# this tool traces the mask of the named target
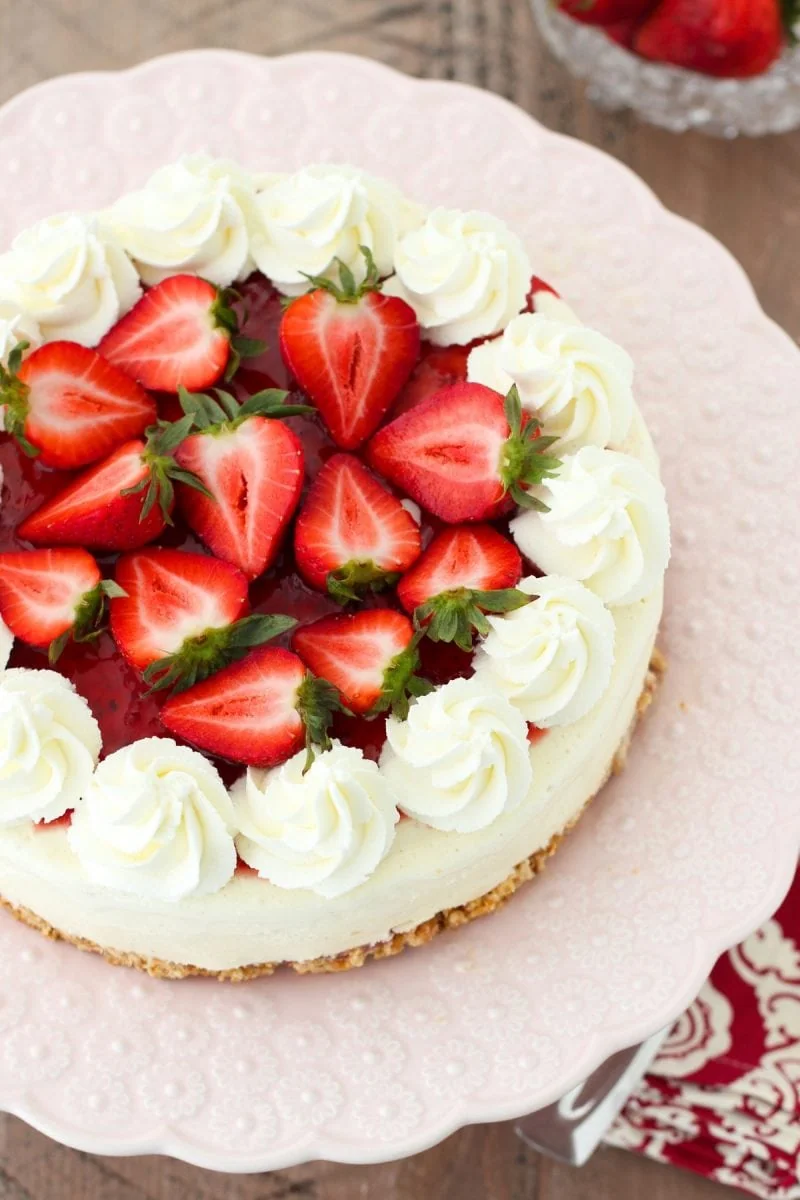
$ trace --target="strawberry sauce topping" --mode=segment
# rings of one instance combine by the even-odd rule
[[[89,704],[101,727],[105,756],[140,738],[169,736],[160,717],[168,692],[149,693],[139,673],[125,661],[108,629],[95,640],[83,643],[68,641],[54,668],[69,678]],[[287,389],[289,403],[305,403],[281,358],[278,333],[283,313],[280,297],[264,277],[256,275],[241,286],[235,305],[244,337],[263,341],[267,347],[255,357],[246,358],[227,387],[239,403],[269,388]],[[71,472],[50,470],[24,454],[10,437],[0,438],[0,466],[4,476],[0,521],[0,553],[30,549],[16,534],[21,523],[75,478]],[[252,614],[284,613],[294,617],[298,629],[344,610],[330,594],[307,586],[295,567],[292,522],[273,565],[252,581],[248,592]],[[416,369],[398,403],[400,411],[415,408],[434,389],[466,378],[466,347],[434,348],[422,344]],[[302,511],[308,487],[331,457],[342,452],[317,414],[285,418],[285,423],[302,442],[305,470],[304,490],[298,511]],[[422,639],[419,646],[419,673],[436,686],[470,674],[472,654],[451,642]],[[370,719],[335,712],[329,734],[359,748],[370,758],[378,759],[385,737],[383,716]],[[174,514],[175,526],[167,527],[152,545],[205,554],[210,552],[186,524],[179,505]],[[48,668],[47,648],[37,649],[16,640],[9,667]],[[392,587],[378,592],[367,591],[357,610],[381,608],[403,611]],[[161,420],[174,421],[183,415],[174,395],[153,393]],[[424,549],[442,529],[442,522],[423,512],[420,533]],[[94,553],[104,578],[113,579],[118,554],[101,551]],[[228,784],[244,769],[209,755]],[[289,648],[291,633],[277,635],[271,645]],[[506,517],[491,523],[499,533],[509,536]],[[530,563],[522,563],[523,574],[535,570]]]

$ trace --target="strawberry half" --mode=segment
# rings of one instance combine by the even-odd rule
[[[360,461],[351,455],[336,454],[326,463],[312,485],[296,522],[294,545],[297,569],[309,585],[329,594],[341,603],[359,599],[367,592],[380,590],[393,584],[421,553],[420,528],[397,498],[378,482]]]
[[[374,715],[389,710],[403,720],[408,716],[409,696],[421,696],[432,690],[432,685],[415,674],[419,666],[418,637],[410,621],[401,613],[387,609],[373,609],[356,613],[328,616],[295,631],[292,638],[292,647],[315,675],[324,678],[336,687],[346,708],[356,715]]]
[[[182,443],[175,455],[180,466],[204,484],[207,494],[187,486],[178,486],[180,510],[189,524],[216,556],[236,565],[251,579],[263,573],[277,557],[283,535],[299,501],[304,479],[304,455],[301,441],[289,427],[277,418],[313,412],[309,407],[282,403],[288,394],[275,388],[254,395],[241,405],[230,395],[217,389],[216,398],[189,393],[180,390],[181,402],[197,430]]]
[[[105,336],[98,347],[98,352],[148,389],[175,393],[180,385],[190,390],[199,390],[212,386],[226,373],[232,374],[242,353],[250,353],[250,343],[238,340],[238,323],[231,305],[234,296],[195,276],[182,274],[169,277],[148,290],[136,304]]]
[[[49,646],[49,662],[54,665],[69,640],[85,642],[94,640],[101,633],[106,598],[123,595],[115,582],[102,580],[100,569],[92,556],[85,549],[63,548],[0,553],[0,615],[15,636],[30,645],[38,647]]]
[[[608,25],[631,18],[642,16],[654,8],[659,0],[558,0],[558,7],[573,18],[584,23],[596,25]]]
[[[523,417],[518,390],[513,386],[506,398],[491,389],[476,383],[460,383],[444,389],[381,429],[367,446],[368,463],[434,515],[449,523],[492,519],[509,510],[514,504],[541,509],[545,507],[525,489],[552,476],[561,461],[543,453],[556,439],[542,436],[538,420]]]
[[[484,613],[501,613],[511,611],[529,602],[531,597],[515,588],[522,574],[522,559],[514,544],[487,524],[447,529],[437,535],[410,570],[401,579],[396,592],[401,603],[431,640],[453,642],[466,652],[472,649],[473,630],[485,636],[490,630]]]
[[[36,545],[74,545],[109,550],[131,550],[154,540],[170,522],[174,503],[174,481],[179,480],[194,488],[203,489],[204,485],[175,462],[173,453],[192,427],[192,417],[171,425],[160,422],[150,428],[146,439],[127,442],[101,463],[91,467],[22,522],[17,531],[19,537]]]
[[[253,648],[294,627],[294,619],[280,615],[248,615],[248,584],[245,575],[231,564],[200,554],[157,548],[130,554],[119,559],[115,578],[124,595],[111,603],[111,632],[125,659],[142,673],[152,692],[168,688],[175,692],[184,690],[247,654]]]
[[[22,361],[26,343],[18,343],[9,356],[7,369],[0,364],[0,410],[5,406],[5,430],[15,438],[24,452],[48,467],[67,470],[77,469],[104,457],[120,444],[141,434],[156,418],[156,404],[140,386],[94,351],[76,343],[57,341],[42,346]]]
[[[764,73],[781,54],[785,39],[779,0],[662,0],[639,28],[633,42],[634,49],[644,57],[713,76],[726,77],[748,77]]]
[[[336,691],[331,684],[308,673],[301,659],[291,651],[272,647],[262,647],[212,677],[167,701],[161,712],[161,719],[169,731],[202,750],[222,758],[260,768],[275,766],[293,755],[305,745],[308,751],[307,767],[313,761],[314,747],[330,748],[327,731],[333,712],[341,708]]]
[[[382,295],[377,270],[368,249],[361,247],[367,259],[367,273],[364,283],[357,287],[351,271],[339,261],[340,285],[321,277],[309,277],[314,289],[288,304],[280,325],[280,347],[286,365],[318,410],[338,446],[349,450],[357,448],[376,430],[411,373],[419,354],[420,328],[414,311],[403,299]]]

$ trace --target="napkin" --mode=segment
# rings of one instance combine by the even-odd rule
[[[773,919],[719,960],[697,1000],[675,1025],[651,1068],[605,1139],[610,1143],[692,1171],[765,1200],[800,1200],[800,871],[787,898]]]

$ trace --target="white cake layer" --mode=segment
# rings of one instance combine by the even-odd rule
[[[154,902],[91,885],[69,847],[64,827],[38,831],[28,824],[0,832],[0,895],[12,903],[28,908],[66,935],[84,938],[104,948],[217,971],[259,963],[311,960],[386,940],[392,933],[410,930],[447,908],[461,905],[495,888],[517,864],[544,847],[573,821],[604,782],[615,753],[631,723],[645,679],[661,615],[663,593],[661,588],[638,604],[612,610],[616,626],[616,659],[609,688],[594,710],[572,726],[553,729],[531,748],[535,779],[526,802],[482,831],[466,834],[438,832],[409,819],[401,822],[391,852],[365,884],[333,900],[302,890],[282,890],[251,875],[238,875],[218,893],[177,903]],[[639,413],[622,450],[638,457],[656,472],[658,459]]]

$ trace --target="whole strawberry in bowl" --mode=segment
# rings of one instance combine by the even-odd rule
[[[551,49],[576,75],[589,81],[589,96],[604,108],[632,107],[644,118],[678,133],[691,128],[727,137],[782,132],[800,125],[800,52],[796,45],[800,24],[799,0],[531,0],[543,35]]]

